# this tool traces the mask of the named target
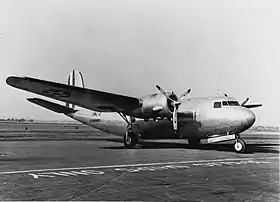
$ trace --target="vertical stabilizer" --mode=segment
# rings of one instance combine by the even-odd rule
[[[81,72],[74,69],[73,69],[68,76],[67,84],[69,85],[76,86],[83,88],[85,87],[84,83],[84,79],[82,74]],[[75,105],[68,103],[66,103],[66,106],[71,108],[74,109],[75,107]]]

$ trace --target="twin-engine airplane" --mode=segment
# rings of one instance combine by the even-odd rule
[[[246,105],[248,98],[240,105],[235,99],[226,95],[222,96],[187,98],[192,89],[189,89],[178,98],[173,92],[166,92],[159,85],[155,85],[159,92],[141,98],[137,98],[89,89],[85,88],[83,78],[80,72],[82,83],[81,87],[75,86],[75,71],[68,76],[68,85],[29,77],[16,77],[12,76],[5,79],[8,85],[30,92],[65,102],[66,106],[61,105],[38,98],[28,98],[29,101],[43,107],[58,113],[62,113],[74,119],[97,129],[117,135],[123,136],[124,145],[128,148],[132,148],[145,139],[169,139],[178,138],[187,139],[190,145],[198,146],[204,138],[207,143],[211,143],[231,140],[235,140],[234,149],[237,153],[241,153],[245,152],[246,146],[245,142],[240,138],[240,133],[250,128],[255,123],[255,114],[248,108],[261,107],[261,104]],[[127,124],[117,124],[115,121],[103,119],[97,116],[93,116],[85,113],[81,110],[76,110],[74,105],[97,112],[117,113],[124,119]],[[72,85],[70,78],[72,74]],[[72,104],[72,108],[68,106]]]

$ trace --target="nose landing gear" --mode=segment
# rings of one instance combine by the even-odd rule
[[[246,150],[246,145],[245,141],[240,138],[239,134],[236,134],[236,139],[234,145],[234,149],[236,152],[237,153],[244,153]]]

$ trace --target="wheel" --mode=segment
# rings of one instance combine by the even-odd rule
[[[246,145],[244,141],[241,139],[237,139],[234,144],[234,150],[238,153],[244,153],[246,149]]]
[[[133,148],[136,144],[137,142],[137,138],[135,133],[131,132],[127,132],[124,136],[124,143],[125,147],[129,148]]]
[[[199,138],[189,138],[188,140],[188,144],[193,147],[196,147],[200,145],[201,141]]]

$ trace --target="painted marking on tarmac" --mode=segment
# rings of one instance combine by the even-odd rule
[[[222,161],[214,163],[213,162],[207,163],[195,163],[188,165],[176,165],[158,166],[152,166],[140,167],[132,168],[134,167],[128,168],[116,168],[113,170],[117,171],[133,173],[143,171],[156,171],[174,169],[188,169],[188,168],[200,166],[207,167],[221,166],[228,165],[226,166],[233,165],[237,165],[256,164],[266,164],[271,162],[263,161],[247,160],[243,160],[241,161],[232,161],[226,162]]]
[[[34,179],[43,178],[41,177],[50,178],[61,176],[65,177],[81,175],[87,175],[85,176],[92,175],[103,175],[104,173],[105,172],[94,170],[82,170],[80,171],[72,171],[64,172],[66,171],[56,172],[51,172],[35,173],[28,173],[28,175],[32,176]]]
[[[105,174],[104,172],[96,169],[113,169],[114,171],[127,172],[133,172],[131,173],[142,171],[153,171],[173,169],[187,169],[191,167],[204,166],[204,167],[223,166],[227,165],[227,166],[247,164],[258,164],[271,163],[267,161],[259,161],[262,159],[266,160],[279,159],[278,157],[268,157],[266,158],[250,158],[228,159],[200,160],[188,161],[172,162],[152,163],[138,164],[116,165],[97,166],[87,167],[62,168],[38,169],[30,170],[12,171],[8,171],[0,172],[0,175],[21,174],[27,174],[31,176],[35,179],[42,178],[65,177],[82,175],[86,176],[91,175],[101,175]],[[187,163],[189,165],[183,165]]]

